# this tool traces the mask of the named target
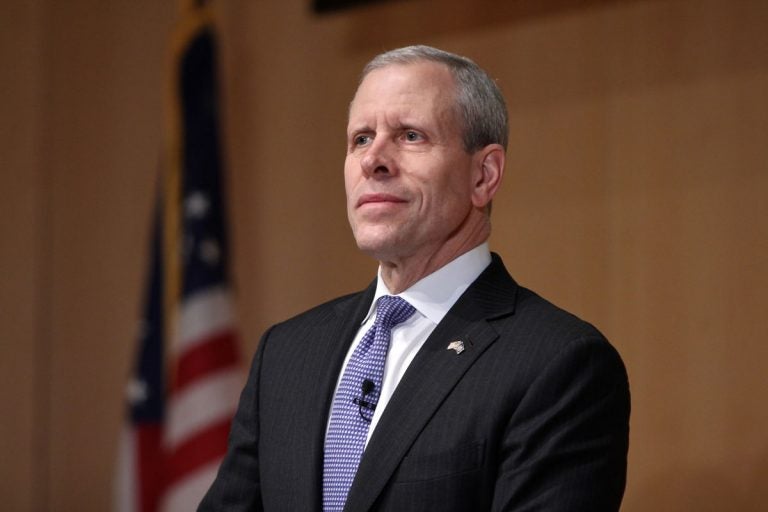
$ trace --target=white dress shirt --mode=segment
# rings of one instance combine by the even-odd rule
[[[487,242],[483,243],[450,262],[446,265],[422,279],[398,295],[410,303],[417,310],[410,318],[392,329],[389,349],[385,364],[381,393],[368,430],[367,443],[394,391],[414,357],[426,340],[450,309],[469,286],[491,262],[491,257]],[[376,292],[370,307],[349,349],[337,381],[336,390],[350,358],[364,335],[375,322],[375,307],[379,298],[385,295],[392,295],[384,284],[379,267]]]

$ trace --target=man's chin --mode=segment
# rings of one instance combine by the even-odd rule
[[[386,248],[376,244],[360,243],[359,241],[357,244],[359,250],[364,254],[377,260],[385,259],[387,252]]]
[[[379,237],[356,237],[356,240],[358,248],[361,252],[379,261],[390,259],[395,251],[396,244],[391,238]]]

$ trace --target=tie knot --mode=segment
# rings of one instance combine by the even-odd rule
[[[399,297],[386,295],[381,297],[378,301],[376,311],[375,325],[390,328],[405,321],[415,312],[415,308],[405,300]]]

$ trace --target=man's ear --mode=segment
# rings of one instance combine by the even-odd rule
[[[504,171],[505,159],[505,149],[499,144],[490,144],[476,152],[473,173],[473,180],[472,201],[474,206],[478,208],[484,208],[490,203],[497,191],[501,183]]]

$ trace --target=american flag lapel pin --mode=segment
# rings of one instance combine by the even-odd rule
[[[453,341],[447,346],[447,350],[454,350],[456,354],[460,354],[465,350],[464,343],[464,342],[460,340],[455,340],[457,341]]]

